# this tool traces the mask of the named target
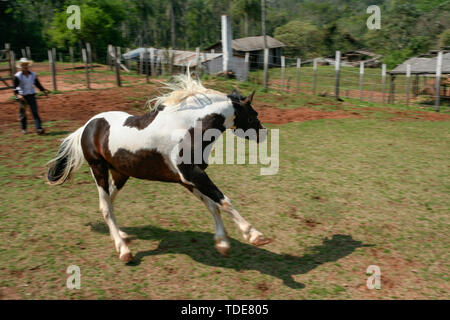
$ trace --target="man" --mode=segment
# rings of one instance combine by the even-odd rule
[[[14,94],[17,100],[19,100],[18,95],[22,96],[23,100],[19,110],[19,119],[21,123],[22,133],[26,134],[27,122],[25,104],[29,105],[34,119],[36,132],[39,134],[45,134],[44,130],[41,125],[41,120],[38,114],[37,105],[34,86],[40,89],[39,90],[44,92],[46,96],[49,91],[42,86],[38,79],[36,74],[29,69],[33,62],[33,61],[26,58],[21,58],[16,66],[22,69],[14,75]]]

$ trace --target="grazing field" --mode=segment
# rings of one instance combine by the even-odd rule
[[[5,299],[372,299],[449,299],[450,161],[450,115],[400,106],[388,107],[351,100],[340,102],[327,98],[272,91],[265,93],[258,89],[254,104],[268,128],[280,130],[280,167],[277,175],[260,176],[261,165],[211,165],[207,171],[211,178],[232,201],[243,216],[274,241],[264,247],[254,247],[244,241],[229,217],[224,214],[224,222],[231,240],[231,257],[221,257],[214,248],[212,218],[204,205],[178,185],[131,179],[116,199],[115,211],[119,226],[133,238],[130,247],[135,257],[133,262],[126,265],[119,261],[98,208],[97,188],[85,164],[72,181],[60,187],[50,187],[44,183],[45,163],[54,156],[61,139],[99,111],[118,109],[142,114],[145,98],[157,93],[155,84],[123,88],[63,93],[40,99],[39,104],[48,135],[20,134],[13,102],[0,102],[0,182],[0,298]],[[81,290],[66,289],[66,268],[75,264],[81,268]],[[368,290],[366,268],[375,264],[381,268],[381,290]],[[233,83],[247,93],[253,85],[211,79],[205,84],[229,92]]]

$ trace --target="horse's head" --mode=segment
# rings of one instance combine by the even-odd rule
[[[251,140],[255,140],[259,143],[261,141],[265,140],[267,133],[266,134],[267,129],[263,126],[258,118],[258,113],[254,109],[251,104],[254,96],[255,90],[247,97],[242,96],[237,89],[234,89],[232,93],[228,96],[231,100],[233,104],[235,118],[234,119],[234,129],[233,133],[238,136]]]

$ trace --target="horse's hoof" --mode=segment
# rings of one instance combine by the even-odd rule
[[[253,240],[251,244],[256,246],[260,246],[265,245],[272,242],[273,240],[274,239],[267,238],[263,236],[259,236],[254,240]]]
[[[130,262],[131,260],[132,262],[133,257],[131,253],[132,252],[128,252],[122,255],[120,255],[120,260],[126,263]]]
[[[227,257],[229,256],[229,252],[231,248],[230,248],[229,244],[222,241],[223,242],[217,242],[215,246],[216,250],[223,256]]]

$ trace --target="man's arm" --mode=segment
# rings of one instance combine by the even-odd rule
[[[45,89],[41,84],[38,79],[37,74],[35,77],[34,85],[41,91],[49,91]]]
[[[20,83],[20,79],[16,76],[14,78],[14,85],[13,83],[14,89],[14,95],[16,95],[17,97],[17,95],[19,92],[20,91],[16,88],[19,87]]]

